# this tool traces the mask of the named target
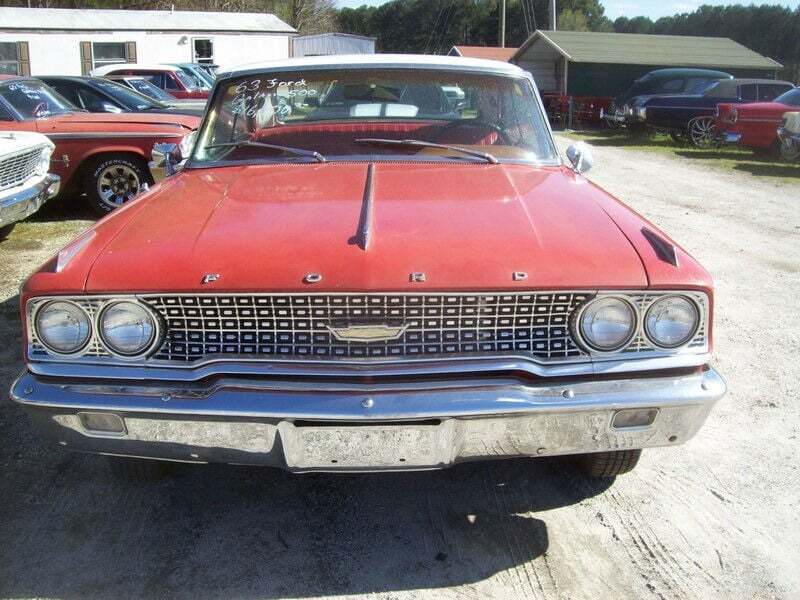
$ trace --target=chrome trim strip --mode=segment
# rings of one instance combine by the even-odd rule
[[[359,247],[365,251],[369,249],[372,235],[373,224],[374,172],[374,163],[370,162],[367,169],[367,173],[363,198],[363,203],[356,237]]]
[[[178,137],[182,138],[184,134],[180,132],[171,133],[169,132],[131,132],[127,133],[117,132],[91,132],[87,133],[47,133],[45,136],[53,140],[78,139],[89,139],[128,138],[145,138],[168,137]]]
[[[179,382],[190,382],[223,375],[274,377],[319,376],[332,378],[431,375],[479,374],[516,371],[542,377],[562,377],[641,372],[668,369],[697,367],[707,364],[711,358],[710,353],[682,354],[663,353],[659,356],[649,356],[645,358],[629,358],[624,355],[610,359],[597,358],[569,364],[548,364],[538,363],[524,356],[493,357],[468,357],[446,360],[431,359],[351,362],[296,361],[264,362],[249,360],[245,357],[218,359],[193,368],[178,368],[174,365],[145,366],[125,365],[107,365],[54,362],[33,362],[28,365],[29,371],[40,376],[87,379],[156,380]]]

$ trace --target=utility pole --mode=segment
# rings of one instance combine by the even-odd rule
[[[499,44],[501,48],[505,47],[506,20],[506,0],[499,0],[500,8],[499,35]]]
[[[556,30],[556,0],[550,0],[549,23],[549,28],[552,32]]]

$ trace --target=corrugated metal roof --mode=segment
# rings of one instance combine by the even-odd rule
[[[456,55],[468,58],[476,58],[494,60],[507,61],[517,52],[518,48],[514,47],[507,47],[503,48],[497,47],[471,46],[466,46],[461,45],[454,46],[450,53],[452,55]]]
[[[572,62],[646,65],[661,66],[668,65],[693,67],[745,68],[778,69],[783,65],[728,38],[687,36],[563,31],[548,31],[538,30],[529,38],[512,58],[512,62],[523,57],[527,48],[540,39],[554,47]]]
[[[66,9],[2,7],[0,11],[0,29],[11,30],[148,31],[212,31],[296,33],[295,29],[274,15],[267,13],[253,13],[177,11]]]

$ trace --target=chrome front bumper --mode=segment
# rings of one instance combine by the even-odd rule
[[[224,378],[205,388],[130,382],[75,383],[23,373],[13,385],[11,398],[26,408],[48,438],[69,449],[107,454],[144,457],[181,461],[268,465],[295,471],[353,471],[439,468],[463,461],[516,456],[539,456],[584,453],[681,444],[695,435],[715,403],[725,392],[725,383],[712,368],[675,374],[622,379],[588,378],[570,383],[503,377],[493,379],[387,382],[378,384],[276,381]],[[612,419],[619,409],[657,408],[656,420],[649,426],[620,429],[612,427]],[[85,429],[86,416],[99,413],[117,415],[124,430],[114,435]]]
[[[0,195],[0,227],[23,220],[38,210],[48,200],[58,194],[60,186],[60,177],[49,173],[43,180],[36,184],[6,196]]]

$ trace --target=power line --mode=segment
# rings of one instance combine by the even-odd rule
[[[439,23],[441,17],[445,7],[444,0],[441,0],[439,12],[430,33],[427,41],[425,47],[423,54],[427,54],[429,48],[434,36]]]

